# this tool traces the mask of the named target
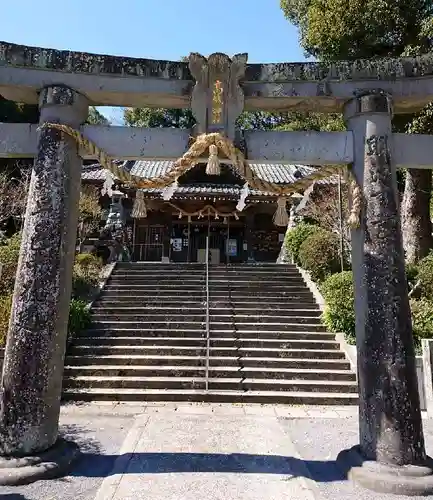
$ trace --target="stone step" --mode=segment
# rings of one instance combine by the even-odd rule
[[[111,288],[105,288],[101,295],[102,298],[110,297],[111,299],[115,298],[121,300],[137,299],[146,300],[165,299],[170,296],[181,302],[185,299],[186,301],[200,297],[205,299],[206,295],[205,289],[198,292],[188,289],[178,289],[176,288],[164,290],[160,289],[150,290],[136,290],[126,289],[122,290]],[[230,299],[236,301],[243,299],[258,301],[279,301],[286,300],[294,302],[314,302],[313,295],[309,292],[278,292],[262,291],[262,293],[253,291],[245,291],[239,292],[235,291],[225,292],[210,290],[210,300],[215,301],[223,299],[227,300]]]
[[[264,283],[260,283],[248,281],[242,282],[229,282],[231,283],[217,282],[209,283],[209,288],[216,292],[221,291],[239,292],[244,290],[251,291],[265,291],[272,292],[274,291],[287,292],[309,291],[305,284],[282,284],[276,281]],[[174,280],[161,280],[158,282],[144,282],[141,284],[134,284],[126,280],[122,280],[113,284],[110,279],[106,285],[106,288],[113,289],[117,289],[120,291],[128,289],[140,291],[145,291],[157,286],[164,290],[169,290],[174,288],[196,290],[205,287],[205,280],[190,280],[190,281],[179,279],[178,281]]]
[[[186,315],[194,317],[194,316],[206,314],[206,309],[205,302],[198,307],[189,307],[182,304],[171,307],[164,305],[153,305],[129,307],[116,304],[112,306],[108,306],[98,305],[92,308],[93,315],[121,316],[126,315],[131,315],[135,316],[152,314],[170,316],[177,315],[184,316]],[[321,318],[322,313],[318,308],[314,309],[312,308],[308,309],[296,308],[287,309],[283,306],[271,308],[263,308],[258,304],[253,308],[241,308],[236,306],[230,307],[216,307],[211,305],[209,309],[211,317],[215,316],[222,317],[227,316],[231,318],[235,316],[239,318],[248,317],[261,317],[265,318],[270,317],[274,318],[301,317]]]
[[[356,377],[334,337],[320,322],[321,311],[296,266],[264,265],[209,266],[210,318],[209,360],[207,361],[205,265],[198,264],[119,263],[92,309],[93,326],[74,340],[65,360],[64,398],[75,400],[184,401],[256,402],[306,404],[355,404],[357,399]],[[205,391],[206,386],[207,362],[209,362],[209,391]]]
[[[305,369],[299,368],[295,369],[252,367],[220,367],[209,367],[209,377],[219,378],[234,377],[261,379],[308,380],[340,380],[356,382],[356,375],[349,370],[327,369],[329,370],[317,369]],[[83,376],[124,377],[131,376],[154,377],[202,377],[206,375],[206,366],[139,366],[131,365],[127,366],[105,365],[86,365],[66,366],[65,368],[65,373],[68,377]]]
[[[334,349],[332,345],[327,349],[313,346],[286,348],[238,347],[240,348],[228,347],[211,347],[209,350],[209,355],[214,358],[225,357],[231,357],[236,359],[240,362],[240,358],[290,358],[331,359],[344,359],[344,354],[338,350],[338,345],[336,344]],[[148,345],[144,346],[130,345],[88,345],[80,343],[81,344],[73,344],[69,351],[71,355],[122,355],[167,356],[181,356],[206,357],[206,346],[158,346]]]
[[[291,331],[309,331],[313,332],[320,331],[326,332],[326,327],[318,323],[276,323],[238,322],[234,321],[230,322],[218,322],[212,321],[210,324],[210,331],[216,334],[219,329],[226,330],[248,331],[255,330],[263,331],[267,330],[276,331],[274,330]],[[171,330],[176,329],[204,329],[204,322],[181,321],[176,319],[164,321],[147,321],[145,324],[146,330],[161,329]],[[114,321],[98,320],[92,322],[92,326],[97,329],[106,328],[113,329],[132,328],[137,327],[137,321]]]
[[[205,269],[205,265],[201,263],[172,263],[150,262],[117,262],[114,270],[134,270],[141,269],[145,270],[150,269]]]
[[[308,289],[305,284],[302,278],[281,279],[276,277],[267,280],[245,279],[228,280],[220,279],[221,280],[211,279],[209,282],[210,289],[227,289],[247,287],[260,287],[265,289],[269,288],[273,289],[276,287],[300,287],[304,289]],[[164,285],[167,284],[179,286],[205,286],[206,282],[205,278],[195,279],[191,278],[177,277],[176,278],[161,276],[153,278],[139,278],[135,277],[127,278],[119,278],[115,276],[110,278],[107,284],[111,286],[117,285],[121,286],[132,285],[135,287],[144,287]]]
[[[157,390],[135,389],[65,389],[63,393],[63,400],[88,401],[142,401],[179,402],[183,401],[204,402],[220,402],[273,404],[310,405],[356,405],[358,401],[358,395],[350,393],[323,393],[272,391],[214,391],[192,390]]]
[[[124,291],[139,292],[143,291],[144,292],[150,291],[151,292],[157,288],[163,291],[168,291],[173,290],[186,292],[189,291],[193,291],[197,292],[205,288],[205,284],[203,281],[197,282],[193,284],[189,284],[182,282],[177,283],[171,280],[167,280],[169,281],[163,283],[152,285],[153,284],[136,285],[130,284],[127,282],[121,282],[124,284],[117,284],[119,283],[112,284],[109,282],[106,284],[105,289],[110,291],[115,290],[119,293],[122,293]]]
[[[206,300],[206,292],[200,292],[199,294],[193,293],[187,295],[163,294],[165,295],[157,294],[149,294],[144,296],[140,296],[136,294],[128,295],[123,292],[118,294],[104,290],[98,299],[97,303],[106,302],[114,302],[123,305],[123,303],[132,304],[136,304],[138,303],[143,304],[147,303],[151,304],[156,302],[161,303],[162,298],[164,300],[164,304],[180,304],[178,303],[187,304],[203,304]]]
[[[98,310],[92,311],[92,317],[94,321],[115,322],[133,321],[138,323],[157,322],[191,322],[195,323],[200,322],[202,323],[206,321],[206,312],[203,308],[202,314],[192,314],[184,313],[182,310],[156,314],[146,313],[136,313],[132,311],[115,314],[111,314]],[[311,315],[303,316],[299,315],[285,316],[277,314],[270,316],[256,314],[242,315],[233,311],[231,314],[214,314],[214,312],[210,312],[209,319],[211,323],[256,323],[262,325],[267,324],[284,323],[287,321],[296,322],[296,324],[303,324],[305,323],[317,325],[321,324],[320,315]]]
[[[292,331],[272,331],[268,330],[261,332],[254,330],[248,330],[237,332],[232,329],[223,330],[219,329],[212,331],[212,339],[217,339],[226,340],[230,343],[234,339],[242,340],[246,339],[268,341],[283,341],[288,339],[335,340],[335,334],[327,332]],[[95,337],[121,337],[144,338],[206,338],[206,329],[176,329],[172,330],[162,329],[158,329],[150,330],[146,328],[133,328],[113,329],[107,327],[102,329],[88,329],[80,334],[78,338]]]
[[[83,336],[76,338],[73,345],[78,346],[84,345],[91,346],[133,346],[137,347],[142,346],[171,346],[198,347],[202,348],[206,347],[206,337],[135,337],[137,336],[124,337],[118,336],[114,337],[110,336],[92,337]],[[210,347],[232,347],[261,348],[265,350],[268,348],[277,349],[294,348],[311,349],[340,349],[340,344],[335,339],[329,340],[299,339],[275,339],[269,340],[249,338],[238,339],[234,338],[210,338]]]
[[[272,391],[338,393],[357,393],[357,384],[350,381],[335,381],[329,380],[323,381],[271,379],[237,378],[209,378],[209,390],[231,390]],[[129,376],[125,377],[89,376],[79,376],[77,377],[66,377],[63,384],[67,388],[111,388],[134,389],[206,389],[206,377],[193,378],[189,377],[147,377]]]
[[[290,303],[263,303],[257,302],[243,303],[226,301],[226,303],[220,302],[210,302],[210,310],[215,313],[226,311],[229,309],[241,314],[248,314],[257,310],[266,311],[276,311],[280,314],[291,316],[299,313],[310,314],[313,316],[323,314],[316,304],[308,303],[304,304]],[[110,311],[114,313],[131,310],[144,311],[148,310],[159,311],[181,310],[184,312],[188,312],[202,311],[206,304],[206,301],[189,302],[169,301],[171,302],[164,301],[163,303],[159,300],[154,303],[143,303],[140,299],[129,304],[115,300],[98,300],[92,307],[92,311],[99,310]]]
[[[203,356],[156,356],[131,354],[123,355],[119,354],[113,355],[84,355],[74,356],[69,353],[66,359],[65,364],[69,366],[88,365],[99,365],[152,366],[206,366],[206,358]],[[275,357],[269,358],[246,357],[241,360],[237,357],[212,357],[210,360],[210,366],[239,367],[256,367],[286,369],[290,368],[295,369],[299,368],[313,370],[319,369],[346,370],[350,370],[350,364],[346,359],[316,358],[307,357],[299,358],[279,358]]]
[[[141,327],[145,327],[146,331],[151,331],[155,330],[162,331],[171,331],[179,329],[184,330],[194,330],[205,331],[205,322],[199,322],[196,323],[189,321],[182,322],[178,321],[150,322],[146,322],[146,324],[141,325],[136,321],[126,321],[122,322],[118,321],[100,321],[92,321],[92,329],[116,330],[121,329],[138,329]]]
[[[256,280],[260,282],[263,281],[270,281],[276,278],[280,280],[289,281],[293,279],[302,279],[302,275],[298,272],[287,272],[281,273],[277,272],[273,273],[262,273],[258,274],[237,272],[228,274],[226,273],[221,273],[209,272],[209,279],[212,281],[218,281],[229,282],[238,280],[243,281],[247,281]],[[109,276],[111,277],[127,281],[131,279],[137,279],[141,280],[162,278],[170,280],[175,279],[185,279],[189,280],[206,279],[206,272],[178,271],[167,272],[157,271],[136,272],[124,273],[114,272]]]
[[[115,277],[120,277],[124,279],[128,279],[136,277],[155,277],[166,276],[171,278],[179,276],[194,277],[194,276],[201,277],[205,277],[206,275],[205,269],[175,269],[163,271],[159,270],[117,270],[115,269],[110,276]]]
[[[312,295],[311,295],[300,300],[292,299],[288,297],[280,298],[272,296],[268,297],[231,297],[227,294],[226,296],[216,297],[210,296],[210,304],[219,305],[229,305],[251,307],[256,307],[259,303],[261,307],[272,308],[275,306],[291,308],[295,308],[300,307],[304,309],[307,308],[318,307]],[[161,303],[162,298],[164,305],[180,305],[203,304],[206,300],[206,293],[198,295],[194,294],[189,294],[180,298],[180,295],[164,295],[163,297],[154,294],[150,294],[144,297],[139,297],[135,295],[127,296],[123,294],[117,295],[111,293],[107,295],[103,292],[95,304],[108,303],[113,303],[121,305],[134,305],[139,304],[143,305],[148,304]]]

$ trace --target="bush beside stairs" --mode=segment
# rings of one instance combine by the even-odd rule
[[[209,384],[206,392],[206,272],[203,264],[118,263],[99,298],[92,307],[92,326],[75,338],[66,356],[63,395],[65,400],[86,401],[173,401],[304,404],[321,405],[344,405],[357,403],[357,379],[333,333],[328,333],[320,320],[320,310],[296,266],[270,264],[250,265],[210,266],[209,286],[210,292],[210,339]]]

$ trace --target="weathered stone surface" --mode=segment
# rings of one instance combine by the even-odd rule
[[[431,170],[426,170],[417,169],[406,172],[405,187],[401,206],[403,239],[406,258],[407,262],[414,263],[428,255],[433,245],[432,224],[429,211],[423,208],[429,206],[432,186],[432,174]]]
[[[7,65],[38,69],[45,69],[78,73],[149,77],[168,79],[172,78],[192,80],[187,63],[157,60],[93,54],[87,53],[26,46],[4,42],[0,42],[0,65]]]
[[[415,365],[415,357],[399,215],[396,182],[396,173],[392,165],[388,142],[391,131],[391,116],[389,99],[386,95],[361,97],[362,102],[355,100],[348,109],[348,126],[354,131],[355,145],[355,157],[354,170],[359,182],[363,185],[364,201],[364,215],[362,229],[354,231],[352,236],[353,250],[352,254],[354,275],[360,411],[360,430],[359,461],[366,463],[365,467],[353,460],[354,451],[341,454],[340,460],[355,479],[359,479],[365,486],[375,489],[381,484],[381,491],[395,492],[396,481],[403,482],[398,473],[391,474],[388,468],[381,481],[378,475],[384,472],[382,465],[389,467],[403,467],[408,476],[423,476],[423,486],[416,486],[430,492],[433,484],[433,475],[425,451]],[[381,466],[370,465],[371,461]]]
[[[0,397],[0,454],[6,456],[26,456],[45,451],[56,443],[64,357],[76,235],[81,165],[75,142],[69,138],[63,138],[58,130],[42,129],[39,136],[38,153],[33,167],[12,308],[11,320],[7,340]],[[41,121],[59,121],[77,126],[86,119],[87,101],[81,96],[59,88],[47,90],[41,94]]]
[[[51,69],[62,71],[81,73],[122,75],[193,80],[187,62],[181,62],[103,55],[26,46],[4,42],[0,42],[0,65],[8,65],[39,69]],[[372,59],[367,60],[341,61],[330,64],[317,62],[297,63],[247,64],[245,79],[249,81],[278,82],[297,80],[322,81],[328,79],[345,81],[350,80],[374,79],[381,80],[400,78],[429,76],[433,75],[433,54],[427,54],[416,57]]]
[[[43,452],[31,457],[13,458],[9,457],[3,458],[0,457],[0,486],[12,486],[25,485],[41,479],[50,479],[62,476],[67,472],[80,453],[79,448],[75,443],[59,439],[54,446]]]
[[[26,103],[36,103],[39,88],[49,85],[63,84],[87,96],[94,105],[181,108],[190,108],[194,80],[201,81],[185,62],[164,61],[83,53],[24,46],[0,41],[0,93],[8,99]],[[359,89],[372,91],[379,86],[394,97],[395,108],[397,113],[415,112],[433,99],[433,78],[433,62],[433,55],[428,54],[417,57],[393,59],[389,58],[351,61],[341,61],[330,64],[315,62],[302,63],[246,64],[246,55],[240,55],[231,74],[231,80],[236,84],[228,89],[229,95],[234,96],[238,104],[232,111],[237,114],[245,102],[245,109],[253,111],[297,108],[297,110],[332,112],[341,112],[345,102],[353,97]],[[410,85],[401,85],[405,79],[410,81]],[[237,86],[238,75],[242,80],[241,86]],[[233,115],[228,118],[233,122]],[[205,122],[202,116],[199,121]]]

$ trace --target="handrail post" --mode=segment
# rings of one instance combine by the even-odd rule
[[[210,345],[210,338],[209,315],[209,235],[206,238],[206,365],[205,388],[207,392],[209,388],[209,367]]]

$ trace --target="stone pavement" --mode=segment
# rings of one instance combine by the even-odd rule
[[[376,500],[388,498],[398,500],[403,497],[377,495],[356,487],[342,478],[333,460],[342,448],[355,444],[357,440],[357,412],[355,408],[333,408],[238,405],[152,404],[141,406],[118,404],[97,405],[88,404],[79,406],[67,405],[62,407],[61,421],[63,433],[80,443],[84,455],[69,477],[60,480],[40,481],[32,485],[13,488],[0,488],[0,500],[138,500],[142,498],[149,500],[254,500],[258,499],[325,500],[337,499]],[[433,421],[425,419],[424,424],[428,451],[433,452]]]

